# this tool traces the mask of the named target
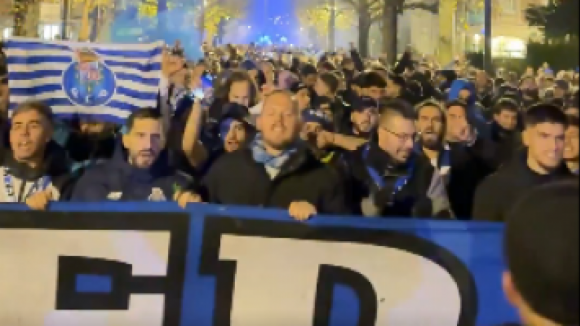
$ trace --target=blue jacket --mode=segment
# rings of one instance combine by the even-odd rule
[[[468,112],[467,113],[467,119],[470,124],[475,127],[477,131],[479,136],[489,139],[491,135],[490,127],[478,106],[476,102],[477,98],[477,92],[474,84],[466,80],[462,79],[458,79],[453,81],[449,90],[448,95],[448,101],[453,101],[459,99],[459,94],[461,90],[469,90],[471,95],[467,101]]]
[[[111,160],[88,169],[79,180],[74,189],[71,201],[105,201],[109,200],[120,201],[173,201],[173,197],[177,189],[186,189],[192,180],[189,176],[182,174],[169,166],[168,152],[164,151],[150,169],[142,169],[134,167],[127,162],[126,153],[121,147]]]

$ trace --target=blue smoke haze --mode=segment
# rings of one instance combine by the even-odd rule
[[[111,28],[110,42],[117,43],[145,43],[161,39],[171,45],[178,39],[186,51],[187,58],[191,60],[202,58],[201,45],[201,36],[195,26],[196,17],[192,10],[200,0],[194,0],[177,8],[163,12],[152,18],[139,17],[136,6],[129,6],[121,11],[116,12]],[[244,0],[249,2],[241,17],[228,21],[225,31],[223,42],[242,43],[257,42],[266,37],[274,43],[298,44],[300,38],[298,21],[295,14],[295,2],[291,0]]]

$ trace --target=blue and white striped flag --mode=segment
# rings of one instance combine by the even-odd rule
[[[13,38],[6,41],[4,46],[9,70],[10,108],[14,109],[17,105],[27,101],[38,100],[51,106],[55,115],[60,118],[70,118],[77,115],[83,117],[91,116],[103,121],[122,123],[130,113],[140,108],[155,107],[160,83],[163,42],[148,44],[99,44],[45,41],[36,39]]]

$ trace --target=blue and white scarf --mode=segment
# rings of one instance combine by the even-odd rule
[[[251,144],[250,148],[251,148],[254,160],[258,163],[263,164],[268,167],[275,169],[280,170],[283,164],[288,161],[291,155],[296,152],[296,148],[292,147],[286,150],[279,155],[275,156],[268,153],[265,148],[263,139],[261,133],[258,133]]]

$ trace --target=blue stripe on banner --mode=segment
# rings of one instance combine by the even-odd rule
[[[76,278],[76,292],[83,293],[108,293],[112,292],[113,285],[113,281],[111,276],[107,275],[97,275],[83,274],[79,274]]]
[[[115,100],[111,100],[107,105],[107,106],[131,112],[141,109],[141,107],[129,103],[123,102],[122,102]]]
[[[134,98],[134,99],[145,100],[156,100],[157,98],[157,93],[153,92],[143,92],[136,90],[120,86],[115,90],[117,94],[123,95]]]
[[[162,53],[162,48],[158,47],[149,50],[128,50],[96,49],[91,49],[98,54],[108,56],[115,56],[131,58],[149,59]]]
[[[46,92],[61,91],[63,90],[61,85],[59,84],[44,84],[46,85],[41,85],[32,87],[22,88],[11,88],[10,90],[10,94],[15,96],[34,95],[38,95]]]
[[[131,112],[136,110],[141,109],[141,107],[124,102],[119,101],[115,100],[112,100],[105,105],[109,107],[117,109]],[[73,106],[74,104],[67,98],[54,98],[43,100],[43,104],[44,103],[49,106]]]
[[[69,56],[35,56],[31,57],[15,56],[9,56],[6,61],[9,65],[13,65],[17,64],[24,65],[44,63],[70,63],[74,60]]]
[[[54,98],[43,100],[42,102],[49,106],[72,106],[74,105],[68,98],[64,97],[62,98]]]
[[[62,85],[57,84],[50,84],[46,85],[43,85],[26,88],[15,88],[11,89],[11,95],[18,96],[36,96],[46,92],[63,91]],[[135,99],[144,100],[157,100],[157,93],[143,92],[120,86],[116,90],[116,94],[124,95]]]
[[[5,49],[14,48],[30,51],[39,50],[51,50],[66,51],[73,52],[69,46],[56,44],[46,43],[41,42],[43,41],[33,41],[13,40],[9,40],[5,42]]]
[[[228,321],[233,307],[237,307],[236,321],[244,325],[274,325],[283,317],[288,325],[296,325],[312,319],[312,311],[323,311],[321,319],[329,326],[355,325],[361,320],[371,320],[366,325],[388,325],[485,326],[510,324],[519,319],[515,310],[508,303],[502,291],[501,276],[506,267],[502,255],[503,226],[497,223],[396,219],[368,219],[352,216],[316,216],[306,222],[292,221],[285,210],[217,205],[193,205],[182,211],[173,203],[145,202],[135,203],[96,202],[51,204],[51,210],[33,215],[28,214],[24,205],[0,205],[0,229],[23,254],[7,258],[0,256],[0,264],[15,266],[14,270],[38,269],[37,273],[58,275],[58,288],[58,305],[43,312],[45,318],[53,318],[58,310],[88,309],[100,309],[106,317],[108,312],[127,309],[131,302],[131,294],[140,293],[137,284],[165,298],[147,307],[160,313],[159,318],[174,326],[210,326],[218,324],[224,315]],[[123,248],[117,246],[120,238],[125,247],[138,248],[142,257],[158,257],[158,247],[168,254],[166,259],[143,260],[144,269],[168,271],[163,275],[132,275],[131,260],[98,258],[103,246],[114,248],[113,254],[123,258]],[[26,303],[27,298],[19,296],[22,288],[33,287],[39,293],[53,294],[56,286],[39,277],[20,278],[14,273],[14,286],[3,289],[7,296]],[[22,244],[51,241],[55,248],[68,248],[72,242],[62,237],[61,230],[70,230],[83,248],[84,257],[70,257],[70,250],[40,252],[38,248]],[[267,316],[256,316],[254,306],[242,304],[250,300],[260,302],[262,310],[273,312]],[[145,237],[152,229],[164,234],[170,239]],[[287,274],[288,262],[297,257],[302,262]],[[285,297],[285,307],[271,299],[272,292]],[[133,324],[146,324],[150,315],[140,314]],[[55,264],[42,264],[48,259],[58,259],[67,269]],[[82,236],[95,230],[109,238]],[[293,309],[303,304],[305,294],[314,298],[301,309]],[[12,315],[26,322],[26,310]],[[18,236],[22,229],[33,230],[26,238]],[[60,319],[53,324],[67,325],[66,319]],[[0,310],[0,319],[12,311]],[[254,270],[263,275],[257,283]],[[235,262],[240,272],[236,274],[231,262]],[[434,303],[438,304],[433,310],[424,307]],[[222,282],[226,271],[229,282]],[[37,261],[29,260],[33,256],[42,258]]]
[[[37,71],[17,72],[9,72],[9,80],[31,80],[39,78],[52,77],[62,77],[64,70],[35,70]]]
[[[111,60],[105,60],[105,64],[110,67],[115,67],[135,69],[140,71],[143,72],[148,72],[157,70],[161,70],[161,63],[155,62],[151,62],[144,64],[137,62],[122,62]]]
[[[116,78],[119,80],[131,81],[136,83],[140,83],[147,86],[158,86],[160,78],[146,78],[138,76],[133,74],[121,73],[115,73]]]

